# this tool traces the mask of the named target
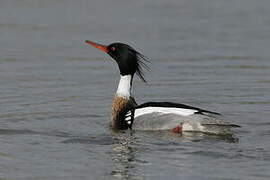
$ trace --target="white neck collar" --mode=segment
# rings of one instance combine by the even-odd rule
[[[121,75],[118,87],[116,94],[116,96],[124,97],[125,98],[129,98],[131,95],[131,90],[132,76],[130,75],[125,75],[123,76]]]

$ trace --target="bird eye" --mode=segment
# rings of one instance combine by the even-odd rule
[[[111,47],[111,50],[114,51],[117,49],[115,47]]]

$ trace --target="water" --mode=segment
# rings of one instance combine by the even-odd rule
[[[95,1],[81,0],[75,1],[61,0],[1,0],[0,5],[0,169],[0,179],[6,180],[99,179],[182,179],[270,179],[270,173],[270,123],[269,119],[270,97],[269,93],[270,83],[270,18],[270,1],[237,0],[233,1],[223,0],[208,0],[204,1],[188,0],[110,1],[101,0]],[[180,102],[219,112],[232,122],[241,125],[242,129],[236,129],[234,138],[219,137],[194,133],[181,135],[162,132],[139,132],[115,133],[108,129],[111,99],[116,89],[119,76],[117,67],[107,56],[82,42],[87,39],[106,44],[117,41],[128,43],[151,59],[151,72],[145,74],[149,84],[135,80],[134,95],[139,103],[152,100]]]

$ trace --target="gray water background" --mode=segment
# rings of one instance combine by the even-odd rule
[[[270,0],[162,0],[134,1],[116,0],[112,1],[98,0],[0,0],[0,180],[59,180],[74,179],[78,180],[127,179],[216,179],[224,180],[231,179],[270,179],[270,94]],[[172,101],[184,103],[220,112],[229,120],[243,127],[235,131],[235,137],[231,139],[195,133],[179,135],[166,132],[136,132],[116,133],[109,130],[108,126],[111,99],[116,89],[119,78],[119,73],[116,65],[109,56],[85,44],[86,39],[105,44],[118,41],[127,43],[151,59],[151,72],[146,73],[148,85],[135,78],[134,95],[138,102],[153,101]]]

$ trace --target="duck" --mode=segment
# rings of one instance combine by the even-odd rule
[[[174,133],[193,132],[197,132],[219,134],[231,134],[234,127],[239,127],[241,126],[229,122],[220,118],[221,114],[217,112],[206,110],[188,105],[172,102],[147,102],[142,104],[138,104],[132,94],[133,83],[134,75],[137,75],[143,82],[147,82],[144,75],[144,70],[148,70],[150,69],[148,65],[149,59],[129,45],[119,42],[112,43],[108,45],[104,45],[88,40],[84,42],[106,53],[117,63],[120,74],[120,78],[117,89],[112,101],[110,127],[114,130],[133,130],[160,131],[164,130],[173,132]]]

